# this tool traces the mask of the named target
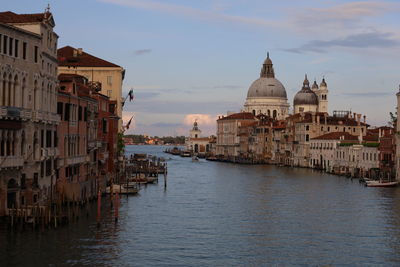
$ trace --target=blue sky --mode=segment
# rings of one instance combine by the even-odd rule
[[[19,0],[2,3],[2,10],[8,10],[18,13],[33,13],[42,12],[49,2],[56,21],[56,32],[60,35],[59,46],[69,45],[82,48],[87,52],[123,66],[126,70],[124,85],[125,93],[133,86],[136,97],[135,101],[126,105],[125,120],[134,114],[136,124],[128,133],[146,133],[152,135],[166,135],[185,134],[195,118],[207,135],[215,131],[215,117],[228,111],[239,111],[244,103],[249,85],[259,76],[261,65],[268,50],[273,61],[277,78],[285,85],[291,105],[295,93],[300,89],[306,72],[311,80],[316,78],[318,82],[325,76],[330,92],[329,110],[350,110],[366,115],[369,123],[373,125],[382,125],[387,123],[390,111],[394,111],[396,106],[395,94],[400,83],[400,29],[400,1],[390,1],[282,0],[278,1],[256,0],[110,0],[65,1]]]

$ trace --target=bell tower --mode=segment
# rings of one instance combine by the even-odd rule
[[[318,108],[318,112],[321,112],[328,113],[328,96],[329,90],[328,92],[327,84],[325,80],[325,78],[323,78],[321,84],[320,82],[319,90],[318,87],[313,86],[313,91],[317,94],[319,102]]]

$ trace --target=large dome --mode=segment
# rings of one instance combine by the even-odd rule
[[[287,96],[286,91],[284,87],[280,81],[275,78],[269,77],[260,77],[260,78],[253,82],[248,91],[247,97],[268,98],[272,97],[273,98],[283,98],[287,99]]]
[[[272,61],[269,57],[269,52],[267,55],[267,59],[265,60],[260,73],[260,78],[253,82],[248,91],[247,98],[284,98],[286,101],[287,97],[286,90],[280,81],[276,79],[273,67]]]

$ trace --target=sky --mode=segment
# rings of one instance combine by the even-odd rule
[[[195,119],[204,135],[215,134],[216,118],[230,111],[240,111],[244,104],[249,86],[259,77],[260,69],[268,51],[273,62],[276,76],[285,86],[291,107],[295,93],[300,90],[305,75],[319,83],[324,76],[329,88],[329,112],[336,110],[350,110],[367,116],[367,122],[374,126],[386,125],[389,120],[389,112],[394,112],[397,104],[395,94],[399,91],[400,77],[400,1],[282,0],[170,0],[34,0],[3,1],[1,11],[12,11],[16,13],[42,13],[49,2],[56,24],[55,30],[59,36],[59,48],[69,45],[124,67],[126,72],[123,88],[124,96],[133,87],[136,100],[125,104],[123,116],[125,122],[134,115],[132,126],[126,133],[164,136],[171,135],[187,135]]]

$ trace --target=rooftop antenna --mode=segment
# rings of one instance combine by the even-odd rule
[[[45,13],[50,13],[50,4],[49,2],[45,10]]]

